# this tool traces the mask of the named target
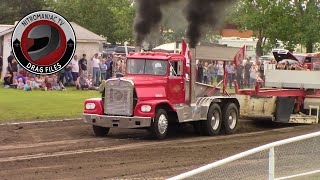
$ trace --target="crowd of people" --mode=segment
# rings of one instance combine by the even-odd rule
[[[126,58],[120,55],[111,57],[110,55],[104,58],[97,53],[88,60],[86,54],[83,54],[79,61],[77,55],[75,55],[69,64],[64,69],[57,73],[52,75],[37,75],[28,72],[20,67],[12,54],[7,58],[8,64],[7,70],[4,79],[4,84],[5,88],[14,88],[21,89],[26,91],[39,89],[42,90],[63,90],[68,86],[76,86],[77,89],[82,90],[97,90],[102,80],[106,80],[112,77],[123,77],[125,74],[126,63],[125,65]],[[197,82],[199,82],[212,85],[221,82],[224,78],[224,71],[226,71],[229,88],[232,89],[234,80],[237,80],[240,89],[247,88],[251,88],[255,85],[257,81],[264,82],[264,63],[260,61],[256,58],[254,62],[250,58],[246,58],[241,65],[235,66],[233,62],[215,61],[197,61]],[[289,63],[289,61],[282,61],[278,62],[272,59],[267,64],[275,64],[276,69],[291,70],[308,70],[306,66],[301,66],[295,63]],[[0,56],[0,70],[2,70],[3,64],[3,58]],[[90,70],[88,68],[88,63],[91,63]],[[87,73],[92,72],[92,74]]]
[[[210,61],[212,62],[204,61],[197,61],[197,82],[199,82],[212,85],[218,83],[222,81],[224,77],[224,70],[226,70],[228,84],[230,89],[232,89],[234,80],[236,80],[238,84],[240,89],[247,88],[251,88],[255,85],[257,81],[262,82],[264,81],[264,71],[265,65],[263,62],[259,61],[258,57],[252,62],[251,57],[244,59],[243,63],[236,66],[231,62],[226,62],[225,69],[224,68],[224,61]],[[266,64],[275,64],[275,69],[288,70],[309,70],[307,66],[308,65],[302,66],[297,63],[289,63],[289,61],[280,61],[278,64],[275,59],[271,59]]]
[[[86,54],[83,54],[80,60],[79,60],[77,55],[75,55],[68,65],[64,69],[59,72],[55,74],[49,75],[38,75],[28,72],[19,66],[15,58],[12,54],[7,58],[8,64],[5,75],[4,80],[4,88],[14,88],[27,91],[32,90],[43,90],[47,91],[52,90],[62,90],[67,89],[64,87],[73,86],[80,90],[97,90],[102,80],[106,80],[114,76],[119,77],[124,76],[125,70],[125,56],[117,56],[111,57],[110,55],[104,58],[97,53],[92,57],[88,60]],[[3,65],[3,59],[4,58],[0,57],[0,72],[2,71]],[[92,67],[91,71],[89,71],[88,67]],[[91,66],[87,65],[91,62]],[[92,74],[87,73],[92,71]]]

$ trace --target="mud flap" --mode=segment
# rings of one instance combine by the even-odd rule
[[[293,97],[277,97],[276,103],[276,107],[275,120],[277,122],[288,123],[291,115],[293,111],[295,103],[295,98]]]

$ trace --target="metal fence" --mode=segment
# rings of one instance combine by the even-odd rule
[[[190,171],[168,179],[170,180],[187,179],[226,179],[230,180],[247,179],[267,179],[271,180],[278,179],[292,179],[304,177],[306,179],[320,179],[320,131],[313,133],[283,140],[264,145],[221,160]]]

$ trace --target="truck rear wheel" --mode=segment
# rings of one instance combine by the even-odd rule
[[[155,116],[154,120],[151,125],[150,130],[152,134],[155,138],[160,139],[160,140],[165,138],[167,134],[168,130],[168,124],[169,124],[168,120],[168,116],[165,110],[163,109],[158,109]]]
[[[109,128],[98,126],[93,125],[93,130],[96,136],[103,137],[105,137],[108,133],[110,129],[111,128]]]
[[[227,103],[227,104],[223,106],[222,112],[223,116],[223,126],[226,134],[231,134],[235,132],[238,123],[239,115],[238,107],[233,103]]]
[[[207,116],[207,120],[201,122],[201,124],[202,130],[204,135],[213,136],[219,134],[221,127],[222,122],[221,113],[221,109],[219,105],[215,103],[210,106]]]

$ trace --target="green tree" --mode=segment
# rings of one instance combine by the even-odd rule
[[[3,24],[12,24],[16,21],[18,21],[26,15],[34,11],[41,10],[46,5],[46,1],[44,0],[28,0],[27,2],[24,0],[1,0],[0,7],[0,23]]]
[[[78,24],[94,32],[99,35],[107,37],[108,42],[113,43],[123,43],[126,41],[132,42],[133,36],[132,28],[133,24],[134,14],[134,8],[131,0],[97,0],[93,1],[81,0],[51,0],[48,7],[53,10],[65,17],[70,21],[76,22]]]
[[[256,54],[259,56],[274,47],[281,41],[287,49],[294,50],[297,44],[303,44],[306,48],[308,52],[312,52],[316,43],[320,41],[320,35],[318,32],[320,28],[320,1],[316,0],[243,0],[245,1],[240,1],[234,5],[228,18],[229,22],[235,23],[240,25],[241,29],[253,30],[257,39]]]

